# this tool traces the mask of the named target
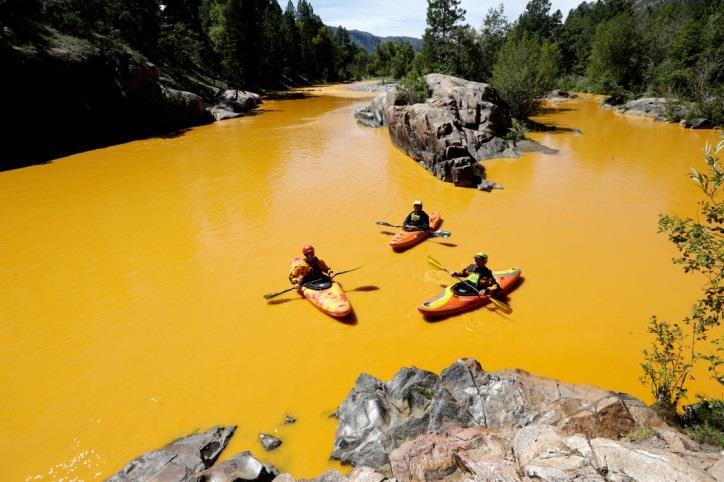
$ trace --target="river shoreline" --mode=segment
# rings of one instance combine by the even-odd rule
[[[248,449],[215,464],[237,427],[215,427],[206,432],[180,438],[163,448],[146,453],[133,460],[108,480],[113,482],[162,480],[166,482],[206,481],[225,482],[240,480],[291,482],[298,480],[325,482],[380,482],[391,479],[401,482],[426,480],[455,481],[464,480],[499,481],[618,480],[621,476],[633,482],[674,480],[679,481],[724,481],[724,460],[719,449],[699,444],[665,423],[654,411],[635,397],[586,385],[569,384],[517,370],[486,372],[474,359],[459,359],[438,375],[415,368],[403,368],[387,383],[366,374],[360,374],[353,389],[335,412],[338,424],[332,457],[355,468],[346,476],[333,469],[313,479],[299,479],[264,461],[258,446],[253,448],[257,458]]]

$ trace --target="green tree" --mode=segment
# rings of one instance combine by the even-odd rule
[[[554,45],[549,42],[541,42],[538,38],[527,33],[521,33],[513,31],[508,37],[500,51],[493,69],[491,84],[508,104],[513,117],[523,120],[533,113],[538,106],[541,95],[553,87],[558,73],[558,53]]]
[[[301,36],[296,21],[296,10],[291,0],[288,1],[281,20],[280,29],[282,40],[282,74],[286,82],[290,84],[294,82],[294,78],[301,70],[302,51],[301,46]]]
[[[665,233],[680,253],[673,261],[683,267],[684,271],[698,273],[704,276],[703,297],[694,303],[690,312],[681,325],[660,320],[656,316],[652,317],[648,331],[656,337],[650,349],[644,350],[643,375],[640,381],[649,385],[656,402],[674,414],[680,400],[686,397],[688,390],[686,385],[691,377],[691,371],[697,361],[702,360],[707,362],[711,376],[723,385],[724,379],[718,371],[722,361],[719,355],[722,349],[722,338],[709,339],[713,330],[720,326],[724,301],[723,283],[724,279],[724,203],[721,199],[721,193],[724,182],[724,172],[717,156],[724,148],[724,138],[713,148],[707,144],[705,157],[706,173],[692,168],[690,176],[706,198],[700,202],[698,219],[684,218],[674,215],[661,215],[659,221],[659,231]]]
[[[496,8],[491,7],[484,18],[482,28],[479,35],[480,41],[480,80],[488,82],[492,75],[493,66],[496,60],[498,53],[505,42],[510,26],[504,14],[504,7],[502,3]]]
[[[640,32],[636,26],[636,20],[628,15],[620,15],[598,25],[593,41],[587,73],[594,86],[601,92],[610,93],[618,88],[622,88],[628,91],[637,92],[643,90],[646,66],[647,65],[646,48]]]
[[[423,45],[422,54],[429,69],[444,73],[454,73],[454,59],[457,49],[454,36],[465,17],[465,10],[460,7],[460,0],[427,0],[427,27],[423,36]]]
[[[516,28],[523,33],[527,33],[538,36],[542,40],[550,39],[561,25],[562,13],[558,10],[551,14],[550,11],[552,6],[550,0],[530,0],[527,4],[525,9],[517,21]]]
[[[399,79],[405,76],[411,70],[415,56],[414,47],[408,42],[400,42],[397,47],[394,57],[390,61],[390,74],[394,79]]]

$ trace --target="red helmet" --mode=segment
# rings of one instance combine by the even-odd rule
[[[314,253],[314,247],[310,245],[305,245],[302,251],[305,255],[310,253]]]

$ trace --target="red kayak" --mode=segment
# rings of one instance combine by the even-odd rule
[[[398,251],[402,251],[408,249],[425,240],[430,236],[429,232],[423,231],[406,231],[402,230],[391,239],[389,243],[393,250]],[[440,213],[436,212],[432,212],[430,215],[430,230],[433,231],[437,230],[440,226],[442,222]]]
[[[463,282],[459,282],[445,288],[441,294],[436,297],[425,302],[418,306],[419,311],[426,317],[431,318],[440,318],[460,313],[478,308],[484,305],[490,301],[490,296],[477,294],[473,288],[467,283]],[[510,268],[512,269],[501,271],[493,271],[493,275],[500,286],[502,294],[506,293],[512,289],[520,278],[521,274],[521,268]]]

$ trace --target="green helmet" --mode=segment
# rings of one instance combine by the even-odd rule
[[[488,257],[486,253],[481,251],[475,254],[474,257],[476,260],[479,259],[486,260],[487,262]]]

